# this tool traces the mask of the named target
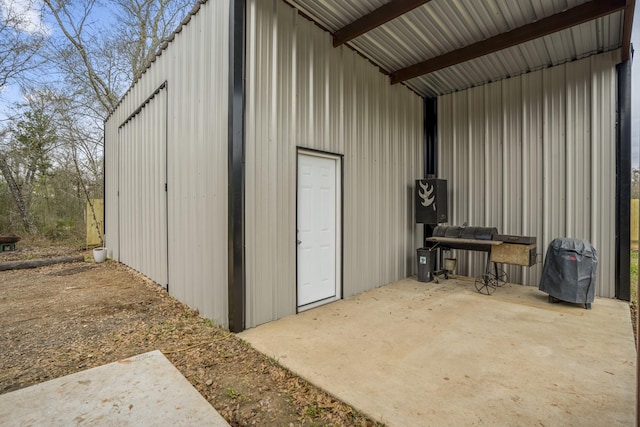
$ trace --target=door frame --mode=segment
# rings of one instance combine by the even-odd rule
[[[296,313],[298,313],[314,308],[342,299],[343,295],[344,231],[344,155],[313,149],[302,147],[297,147],[296,154],[296,187],[295,200],[296,220],[294,232],[295,239],[293,243],[295,247],[296,258],[295,269],[295,297]],[[301,306],[298,305],[298,275],[299,271],[298,248],[297,242],[298,236],[297,232],[299,223],[298,212],[299,172],[299,161],[300,155],[312,156],[334,160],[338,163],[336,166],[336,276],[336,294],[334,296]]]

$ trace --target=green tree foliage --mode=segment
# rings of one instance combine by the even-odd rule
[[[22,166],[22,179],[25,184],[31,186],[37,179],[46,177],[52,165],[49,153],[52,150],[57,139],[57,135],[53,126],[52,118],[39,108],[35,110],[25,111],[23,119],[17,121],[15,129],[13,131],[14,150],[16,162]]]
[[[0,147],[0,169],[13,200],[18,210],[25,231],[34,234],[38,231],[35,222],[32,207],[32,199],[41,195],[42,191],[46,192],[46,183],[52,166],[51,153],[57,140],[57,136],[50,116],[40,109],[25,111],[23,117],[18,120],[10,131]]]

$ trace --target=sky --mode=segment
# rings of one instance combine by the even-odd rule
[[[20,29],[28,33],[39,33],[50,34],[50,28],[40,19],[40,15],[37,11],[41,4],[41,0],[35,0],[35,4],[32,0],[0,0],[0,16],[4,19],[9,10],[13,10],[12,14],[18,15],[23,18],[23,24]],[[0,120],[6,118],[6,110],[12,102],[19,100],[21,96],[20,89],[15,85],[9,85],[0,88]]]
[[[50,17],[48,21],[43,21],[41,11],[43,7],[43,0],[0,0],[0,16],[4,16],[9,5],[14,12],[23,18],[23,24],[21,28],[24,32],[48,35],[56,35],[55,26],[55,22]],[[0,88],[0,125],[10,112],[12,104],[20,101],[23,96],[19,86],[15,84]],[[105,5],[99,2],[92,10],[92,17],[103,25],[107,25],[115,19],[113,15]],[[61,35],[58,31],[57,35]]]

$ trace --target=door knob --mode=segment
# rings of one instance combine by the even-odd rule
[[[299,245],[303,242],[301,240],[297,240],[297,244]]]

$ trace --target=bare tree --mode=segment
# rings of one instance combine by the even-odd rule
[[[43,0],[55,20],[67,43],[59,45],[57,40],[50,40],[48,48],[50,54],[49,61],[56,63],[66,77],[67,81],[75,85],[86,86],[88,91],[103,108],[104,115],[114,108],[118,100],[118,95],[108,80],[97,66],[100,53],[100,48],[96,31],[90,19],[92,11],[96,5],[96,0],[88,0],[74,3],[63,0]]]
[[[66,0],[43,0],[64,37],[65,43],[60,40],[52,40],[48,50],[53,53],[51,60],[56,62],[64,72],[68,82],[73,82],[75,87],[86,87],[85,94],[91,94],[102,107],[104,117],[115,108],[120,97],[133,81],[139,77],[157,52],[160,45],[165,42],[179,24],[196,0],[111,0],[110,5],[115,17],[115,25],[106,29],[93,17],[99,0],[70,1]]]
[[[119,36],[116,40],[119,50],[128,61],[130,75],[133,81],[137,80],[162,45],[176,28],[194,3],[194,0],[113,0],[118,6],[116,14],[118,18],[117,32]]]
[[[166,41],[197,0],[111,0],[107,2],[99,0],[44,0],[45,11],[55,20],[57,32],[48,41],[46,58],[62,78],[53,85],[58,96],[47,96],[48,102],[55,107],[56,127],[62,144],[60,149],[78,177],[78,190],[90,207],[89,215],[96,216],[92,200],[101,196],[103,179],[102,158],[104,145],[102,128],[104,119],[114,109],[123,93],[141,74],[156,54],[160,45]],[[108,6],[108,10],[115,17],[107,27],[103,19],[106,12],[104,6]]]
[[[37,230],[31,214],[26,204],[19,186],[17,183],[15,178],[12,173],[4,153],[0,152],[0,171],[3,175],[7,183],[12,196],[20,214],[25,230],[31,234],[36,234]]]
[[[115,107],[126,90],[142,74],[161,46],[170,36],[198,0],[0,0],[0,74],[0,85],[15,82],[21,83],[24,99],[16,108],[15,118],[5,120],[15,127],[26,111],[42,110],[52,121],[57,139],[46,153],[52,165],[50,181],[45,175],[32,174],[40,189],[51,181],[50,191],[61,191],[61,185],[68,184],[67,193],[45,200],[54,204],[72,194],[78,211],[88,201],[91,211],[87,214],[96,216],[91,200],[103,196],[103,121]],[[42,209],[42,202],[31,204],[29,198],[49,197],[48,193],[28,192],[24,172],[28,160],[26,154],[8,145],[16,142],[16,134],[0,126],[0,169],[5,182],[0,181],[0,187],[5,195],[12,194],[26,230],[32,231],[43,223],[32,209]],[[14,12],[27,1],[33,6],[42,5],[40,10],[30,9],[30,13],[40,13],[37,19],[31,19],[28,14]],[[40,22],[43,15],[53,28],[36,31],[28,25],[32,22]],[[12,5],[13,14],[4,11],[5,5]],[[52,212],[69,212],[65,209],[52,208]],[[45,67],[34,69],[44,63]]]
[[[0,0],[0,89],[17,79],[25,76],[27,72],[39,66],[38,53],[46,37],[46,29],[41,23],[40,16],[33,16],[29,13],[24,13],[27,8],[32,14],[37,12],[29,7],[32,2],[18,2],[14,0]]]

